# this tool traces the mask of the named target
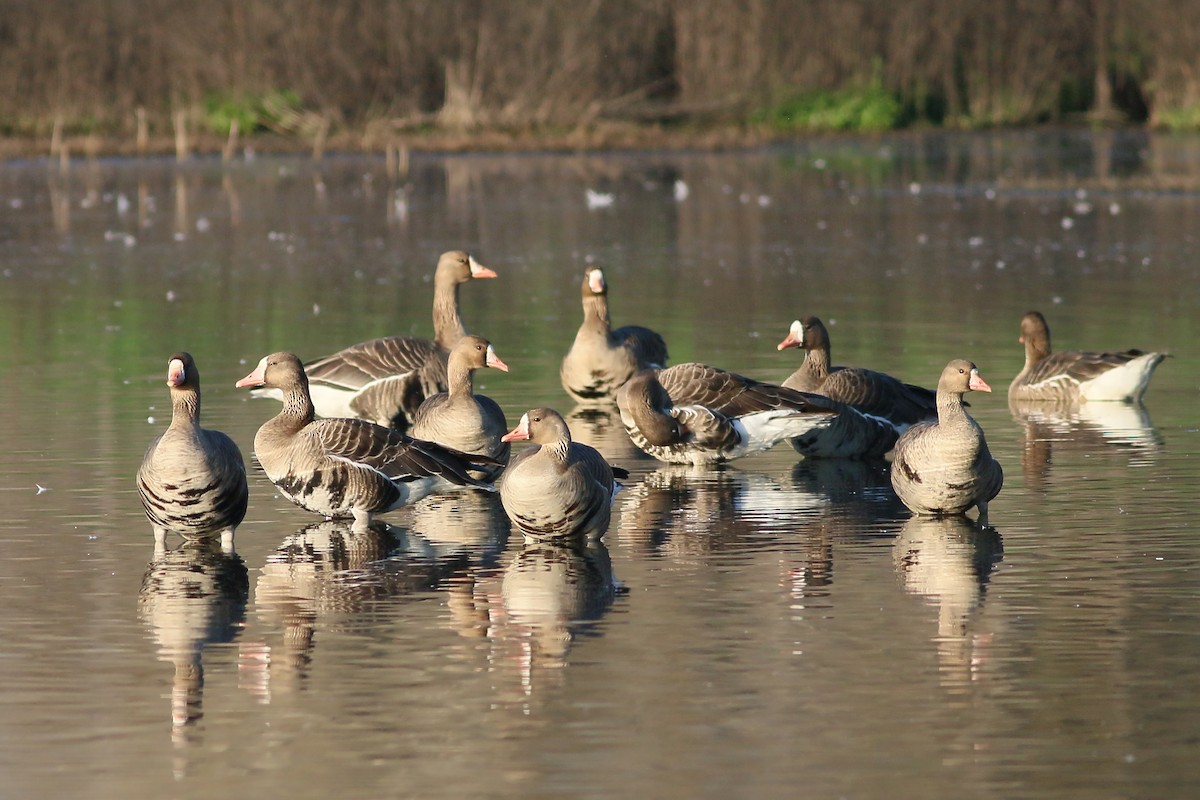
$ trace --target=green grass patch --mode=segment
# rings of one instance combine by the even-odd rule
[[[829,91],[818,90],[795,94],[772,108],[760,112],[754,116],[753,121],[781,131],[804,131],[809,132],[830,131],[873,132],[893,130],[901,126],[904,120],[904,106],[895,96],[876,83],[866,88]]]

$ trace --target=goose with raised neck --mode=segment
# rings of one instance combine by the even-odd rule
[[[1010,400],[1067,402],[1094,401],[1140,402],[1158,365],[1166,358],[1168,354],[1133,349],[1117,352],[1099,352],[1074,350],[1052,353],[1049,326],[1040,311],[1029,311],[1021,319],[1019,340],[1025,347],[1025,362],[1023,368],[1010,384],[1008,394]]]
[[[450,351],[448,366],[448,390],[427,397],[415,414],[410,434],[415,438],[436,442],[461,452],[482,455],[493,459],[498,463],[472,473],[485,480],[493,480],[508,462],[511,445],[501,439],[508,430],[504,414],[499,405],[489,397],[474,393],[473,375],[477,369],[491,368],[506,372],[510,371],[488,340],[480,336],[467,334]]]
[[[950,361],[941,374],[937,391],[938,416],[936,420],[923,421],[913,426],[901,436],[895,447],[891,476],[891,483],[898,497],[912,513],[932,515],[961,514],[977,506],[981,526],[988,523],[988,503],[997,496],[1003,486],[1003,469],[990,452],[982,428],[965,410],[962,400],[965,393],[971,391],[992,391],[973,363],[962,358]]]
[[[433,322],[435,334],[433,339],[405,336],[382,337],[355,344],[331,355],[316,359],[304,365],[317,416],[359,418],[402,431],[407,430],[416,411],[425,398],[447,388],[447,364],[449,350],[467,333],[459,312],[459,287],[470,280],[496,277],[495,271],[479,263],[466,251],[448,251],[439,258],[434,277]],[[272,388],[253,393],[282,400],[282,395]]]
[[[593,267],[585,270],[581,288],[583,319],[572,346],[561,363],[560,379],[564,389],[579,403],[612,402],[619,387],[640,370],[667,366],[668,352],[663,336],[643,326],[629,325],[612,330],[608,302],[608,284],[601,268]]]
[[[369,526],[373,517],[415,502],[431,492],[454,486],[492,487],[468,474],[472,466],[492,466],[492,458],[456,452],[436,443],[415,439],[395,430],[356,418],[316,418],[306,375],[298,356],[280,351],[264,357],[251,373],[237,382],[236,387],[270,387],[280,390],[285,400],[282,411],[259,428],[254,439],[254,454],[267,476],[286,498],[302,508],[329,518],[353,517],[356,528]]]
[[[819,317],[807,316],[793,322],[785,339],[777,345],[777,349],[799,348],[806,352],[802,364],[782,383],[785,387],[823,395],[853,406],[862,412],[890,420],[901,432],[913,423],[936,416],[936,391],[905,383],[889,374],[864,368],[831,365],[831,345],[828,331]]]
[[[152,526],[157,544],[162,545],[167,531],[175,531],[188,538],[221,537],[223,546],[231,547],[236,528],[244,518],[248,503],[248,485],[243,457],[238,447],[229,436],[219,431],[202,428],[200,424],[201,397],[199,373],[192,355],[179,351],[169,358],[166,383],[170,390],[172,409],[171,421],[166,430],[151,442],[138,469],[136,478],[139,495]]]

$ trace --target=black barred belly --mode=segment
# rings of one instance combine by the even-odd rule
[[[154,525],[183,534],[199,535],[222,530],[239,524],[245,516],[248,500],[246,485],[228,485],[214,479],[207,483],[195,486],[164,483],[153,485],[139,480],[139,492],[148,517]]]
[[[329,517],[341,517],[350,516],[354,510],[373,512],[387,510],[400,500],[400,491],[393,483],[380,477],[374,480],[366,479],[363,474],[343,469],[320,469],[303,474],[288,473],[273,482],[286,497],[302,508]]]

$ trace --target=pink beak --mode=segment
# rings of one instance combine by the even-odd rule
[[[494,278],[498,277],[497,273],[493,270],[475,261],[473,257],[469,257],[469,262],[472,278]]]
[[[777,346],[777,350],[782,350],[791,347],[800,347],[802,344],[802,340],[793,333],[789,332],[788,336],[781,342]]]
[[[488,367],[498,369],[505,372],[509,372],[509,367],[505,364],[495,352],[493,348],[489,345],[487,352],[485,365]]]
[[[972,370],[970,374],[969,386],[970,390],[990,392],[992,391],[991,387],[987,384],[979,374],[977,370]]]

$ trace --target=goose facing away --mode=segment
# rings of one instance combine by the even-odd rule
[[[938,515],[963,513],[974,506],[979,508],[979,523],[986,526],[988,503],[1000,493],[1003,482],[1003,470],[989,451],[982,428],[963,408],[962,395],[969,391],[992,391],[972,362],[960,359],[951,361],[942,372],[937,389],[938,418],[916,424],[902,435],[896,445],[891,475],[892,486],[901,501],[915,514]]]
[[[493,278],[498,275],[463,251],[449,251],[441,255],[435,272],[433,308],[434,340],[405,336],[382,337],[359,343],[304,365],[317,416],[359,418],[403,431],[407,429],[424,398],[447,389],[447,361],[449,351],[466,333],[459,311],[459,286],[473,279]],[[271,388],[251,393],[282,400],[282,394]]]
[[[411,430],[413,438],[436,442],[457,451],[488,456],[498,463],[492,467],[471,473],[486,480],[494,479],[508,462],[511,445],[501,439],[508,430],[504,414],[499,405],[488,396],[473,394],[473,373],[477,368],[493,368],[506,372],[509,368],[496,353],[491,343],[483,337],[467,334],[451,350],[448,365],[448,390],[428,397],[416,412]]]
[[[357,528],[370,526],[372,515],[386,512],[414,502],[433,491],[451,486],[492,487],[468,474],[473,465],[492,465],[488,457],[459,453],[435,443],[414,439],[396,430],[379,426],[366,420],[342,418],[316,419],[304,370],[295,354],[280,352],[265,356],[251,373],[236,383],[238,387],[266,386],[279,389],[285,397],[282,411],[259,428],[254,439],[255,455],[266,474],[284,496],[302,508],[332,518],[353,517]]]
[[[190,539],[221,535],[223,546],[230,547],[236,528],[244,518],[248,503],[248,485],[242,453],[231,438],[220,431],[203,429],[200,425],[200,376],[190,353],[180,352],[170,356],[166,378],[172,404],[172,417],[168,428],[149,445],[136,476],[138,491],[158,544],[162,544],[169,529]]]
[[[1049,327],[1041,312],[1029,311],[1021,320],[1019,340],[1025,347],[1025,365],[1009,386],[1009,399],[1024,401],[1097,401],[1140,402],[1155,370],[1167,354],[1133,349],[1120,352],[1094,352],[1075,350],[1052,353]]]
[[[777,345],[777,349],[800,348],[806,352],[801,366],[781,385],[796,390],[820,394],[853,406],[862,412],[889,420],[901,430],[916,422],[936,416],[936,392],[916,385],[907,384],[888,374],[859,367],[831,366],[831,349],[828,331],[819,318],[807,316],[793,322],[786,338]]]
[[[560,370],[560,377],[563,387],[575,400],[582,403],[611,401],[620,387],[641,369],[665,367],[668,359],[667,347],[661,335],[645,327],[630,325],[612,330],[607,295],[608,288],[602,269],[590,267],[584,274],[581,291],[584,317],[571,348],[563,359]]]
[[[897,436],[894,426],[824,396],[796,391],[697,363],[686,363],[659,370],[646,370],[633,377],[618,393],[617,404],[628,435],[644,452],[664,462],[701,465],[727,461],[767,450],[783,439],[791,440],[796,450],[809,457],[879,458],[891,448]]]
[[[501,478],[500,495],[505,512],[520,531],[530,537],[547,538],[580,535],[599,537],[608,529],[613,497],[618,487],[615,477],[628,475],[624,470],[614,470],[597,450],[572,440],[569,428],[559,413],[549,408],[536,408],[525,412],[517,426],[503,437],[504,441],[530,441],[534,444],[513,458]]]

